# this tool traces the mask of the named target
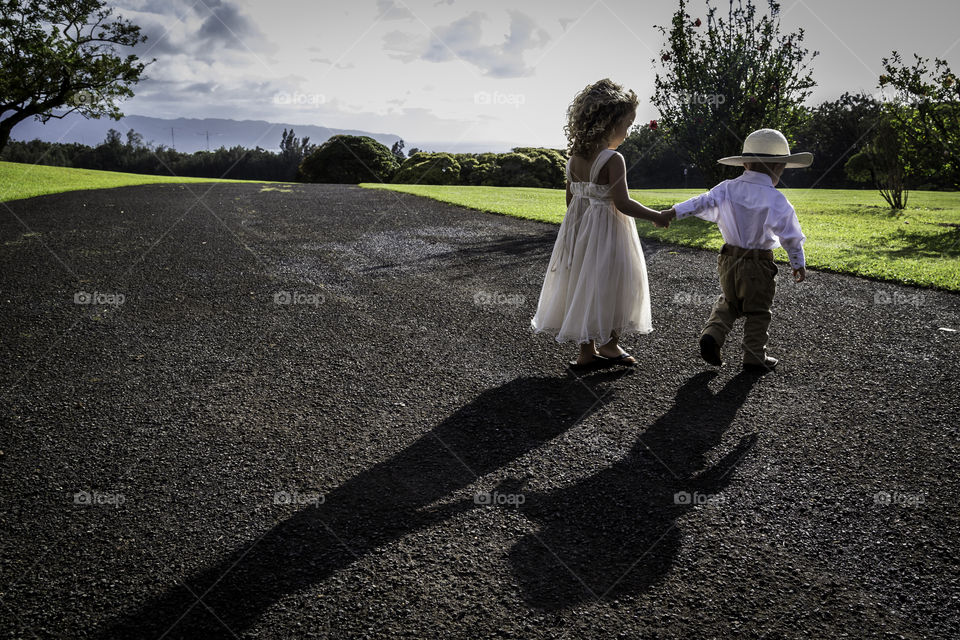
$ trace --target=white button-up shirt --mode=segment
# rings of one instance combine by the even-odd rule
[[[746,170],[740,177],[722,182],[706,193],[674,206],[678,220],[693,215],[708,221],[717,223],[724,240],[728,244],[747,249],[773,249],[780,246],[786,249],[792,269],[805,267],[805,257],[803,246],[806,238],[803,234],[794,208],[783,193],[774,187],[772,179],[764,173]]]

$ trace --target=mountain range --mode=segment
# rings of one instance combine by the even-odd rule
[[[238,146],[249,148],[259,147],[278,152],[283,129],[293,129],[299,138],[309,137],[312,144],[320,144],[335,134],[366,135],[389,147],[400,139],[399,135],[358,130],[328,128],[323,126],[268,122],[260,120],[238,120],[215,118],[196,119],[192,118],[167,119],[136,115],[128,115],[117,121],[108,118],[87,119],[74,113],[62,119],[52,119],[45,124],[33,119],[22,122],[13,129],[11,137],[16,140],[29,140],[38,139],[50,142],[78,143],[94,146],[105,140],[109,129],[116,129],[125,137],[128,130],[132,129],[142,135],[144,142],[157,146],[162,145],[187,153],[204,150]],[[499,152],[508,151],[513,145],[502,142],[406,142],[406,151],[416,147],[422,150],[473,153],[490,151]]]

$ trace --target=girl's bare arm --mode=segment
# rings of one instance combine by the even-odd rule
[[[608,167],[614,204],[619,211],[629,216],[650,221],[659,226],[668,226],[668,220],[657,211],[645,206],[630,197],[627,189],[625,161],[620,154],[615,154],[606,165]]]

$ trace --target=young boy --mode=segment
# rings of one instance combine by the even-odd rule
[[[704,360],[715,366],[722,366],[721,348],[735,320],[744,316],[743,367],[748,370],[767,372],[775,367],[778,360],[765,354],[777,273],[772,250],[781,245],[786,249],[796,282],[805,281],[804,237],[794,209],[788,200],[776,187],[784,169],[809,167],[814,157],[809,153],[791,154],[787,140],[780,131],[761,129],[750,134],[744,142],[742,155],[719,159],[720,164],[745,167],[745,171],[739,178],[722,182],[707,193],[690,199],[666,211],[668,219],[680,219],[692,215],[717,223],[725,242],[718,259],[720,284],[722,291],[701,334],[700,353]]]

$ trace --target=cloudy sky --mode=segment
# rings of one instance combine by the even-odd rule
[[[409,141],[509,141],[510,145],[563,146],[564,110],[574,94],[589,82],[607,76],[635,90],[641,98],[640,122],[658,117],[650,103],[654,74],[652,61],[663,39],[654,26],[668,24],[675,1],[639,2],[635,0],[352,0],[113,0],[111,7],[141,26],[150,39],[137,53],[157,59],[124,109],[126,113],[162,117],[217,117],[311,124],[397,134]],[[960,4],[953,0],[781,0],[783,31],[804,28],[808,47],[821,52],[812,69],[819,84],[811,101],[835,98],[844,91],[875,91],[881,58],[895,48],[903,52],[946,57],[955,71],[960,69]],[[689,10],[694,17],[704,13],[704,0],[691,0]]]

